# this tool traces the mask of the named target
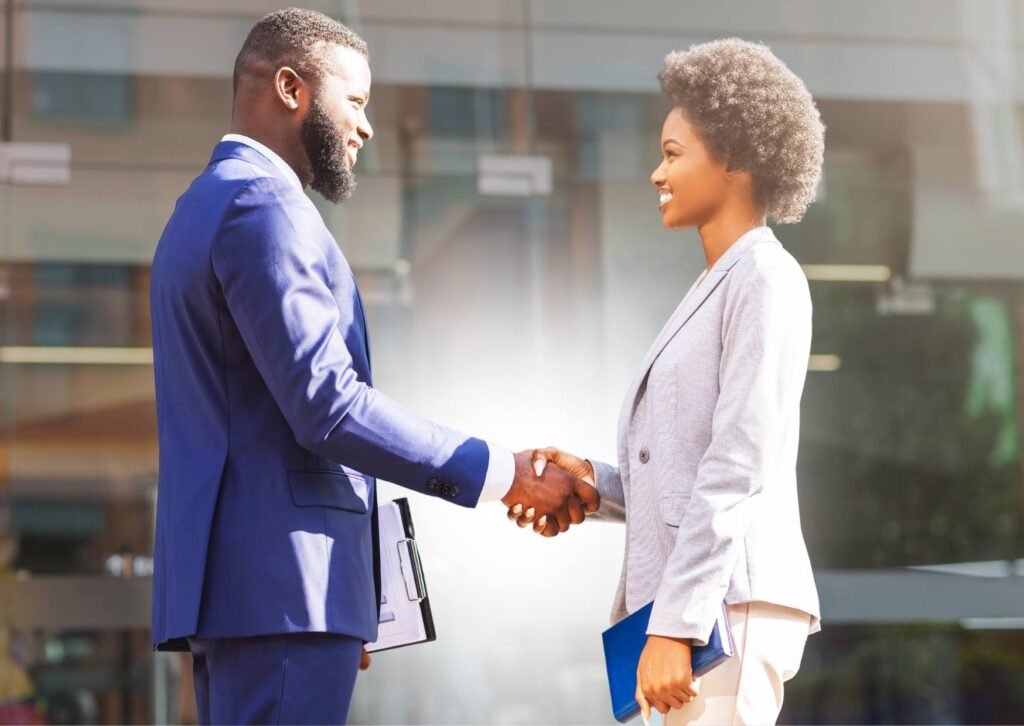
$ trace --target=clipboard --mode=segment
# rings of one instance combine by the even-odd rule
[[[437,640],[418,546],[415,536],[408,499],[400,498],[378,506],[378,519],[381,571],[381,598],[377,640],[365,645],[367,652],[377,652]]]

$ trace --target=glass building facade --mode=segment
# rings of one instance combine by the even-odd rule
[[[1021,723],[1024,709],[1024,463],[1021,458],[1024,362],[1024,131],[1022,127],[1024,4],[1016,0],[693,2],[592,3],[581,0],[322,0],[304,3],[350,24],[368,41],[374,82],[369,114],[377,135],[360,155],[358,190],[342,207],[316,202],[353,267],[366,300],[377,387],[425,416],[517,449],[550,444],[590,457],[613,461],[619,400],[649,344],[704,264],[696,234],[663,231],[649,174],[657,163],[660,126],[668,107],[654,79],[666,52],[731,34],[767,43],[808,83],[827,126],[824,182],[804,221],[775,231],[808,273],[814,305],[814,342],[804,397],[799,479],[803,526],[821,593],[824,631],[810,638],[800,674],[788,686],[782,721],[796,723]],[[232,61],[253,22],[276,5],[258,0],[8,0],[3,4],[0,184],[0,722],[98,723],[195,722],[188,656],[150,652],[148,622],[157,450],[148,301],[149,259],[177,197],[200,171],[230,120]],[[600,647],[622,556],[622,528],[588,524],[550,542],[512,528],[497,504],[471,511],[411,494],[438,633],[435,643],[379,654],[356,688],[352,723],[612,723]],[[406,494],[384,483],[382,499]]]

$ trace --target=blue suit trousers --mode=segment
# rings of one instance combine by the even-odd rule
[[[301,632],[278,635],[231,638],[188,638],[188,644],[193,657],[193,672],[199,722],[204,726],[214,724],[345,724],[358,669],[362,647],[361,639],[336,634]]]

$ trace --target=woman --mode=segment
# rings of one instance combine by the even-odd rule
[[[675,104],[662,126],[662,161],[652,174],[665,227],[698,229],[708,264],[655,341],[628,390],[619,421],[618,468],[551,449],[535,452],[539,470],[548,460],[596,483],[603,501],[597,517],[625,521],[627,528],[625,560],[613,614],[614,621],[654,601],[647,641],[638,668],[638,701],[667,714],[666,723],[775,723],[783,701],[783,683],[797,672],[808,633],[819,629],[818,600],[799,520],[795,471],[799,433],[799,406],[810,351],[811,307],[808,285],[800,267],[765,225],[767,216],[782,224],[800,220],[820,179],[824,132],[815,104],[802,82],[763,45],[728,38],[670,54],[658,79]],[[724,600],[737,654],[697,682],[690,676],[690,646],[705,643]],[[558,532],[551,522],[537,521],[534,529],[550,536]],[[515,506],[508,513],[524,527],[531,521]]]

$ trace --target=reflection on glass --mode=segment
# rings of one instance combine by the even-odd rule
[[[653,78],[662,53],[721,31],[767,40],[810,80],[828,130],[825,182],[807,218],[781,236],[800,262],[812,266],[815,360],[805,391],[799,473],[804,530],[814,564],[821,571],[937,566],[988,581],[1017,582],[1024,553],[1021,422],[1024,310],[1013,165],[999,166],[1000,149],[1019,146],[1012,99],[995,81],[976,89],[977,33],[1002,27],[986,5],[965,14],[921,3],[821,12],[809,2],[792,4],[802,24],[754,7],[739,18],[693,3],[635,6],[537,3],[344,4],[345,18],[366,32],[376,73],[370,114],[377,134],[362,156],[359,190],[344,207],[318,206],[353,266],[367,301],[377,386],[423,414],[515,447],[549,444],[611,459],[619,400],[642,353],[701,266],[699,241],[662,232],[649,179],[665,108]],[[72,181],[64,187],[0,186],[0,598],[16,597],[11,577],[147,577],[156,457],[148,308],[148,263],[162,224],[229,124],[230,59],[264,3],[190,2],[168,11],[147,0],[112,5],[15,3],[19,62],[13,74],[13,139],[71,144]],[[357,689],[353,722],[610,723],[599,642],[621,557],[621,531],[594,525],[550,543],[508,527],[500,510],[467,512],[419,497],[413,503],[439,634],[436,644],[380,655]],[[958,623],[831,624],[825,611],[823,633],[810,639],[802,671],[789,685],[783,720],[796,723],[1021,722],[1022,624],[1012,620]],[[152,657],[137,612],[126,607],[119,628],[0,627],[0,720],[105,723],[194,720],[187,660]],[[554,191],[538,198],[479,195],[478,157],[493,153],[545,155],[554,168]],[[57,352],[94,349],[136,357],[127,363],[52,357]],[[886,603],[858,603],[868,618]],[[858,266],[843,280],[836,266]],[[383,498],[405,494],[384,485]]]

